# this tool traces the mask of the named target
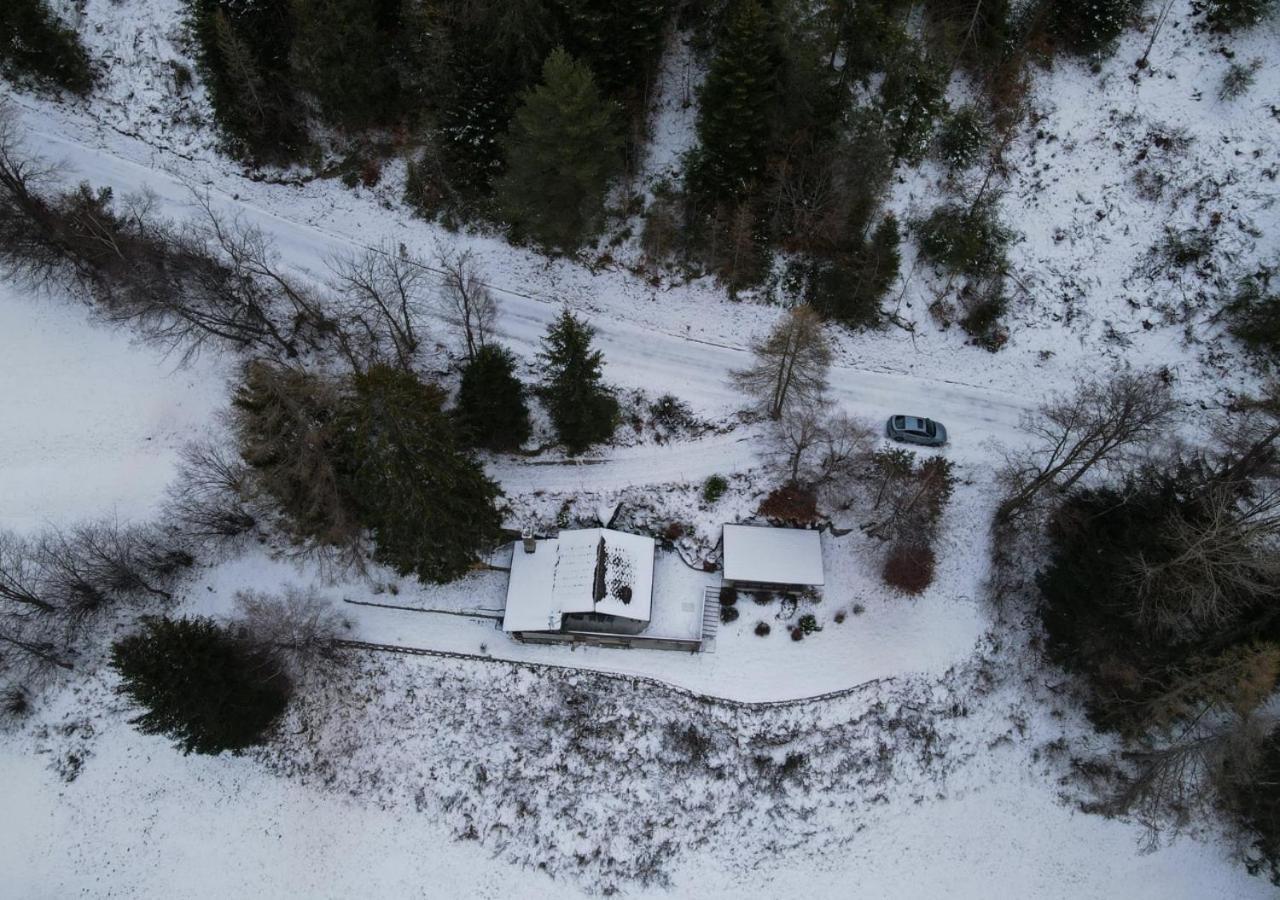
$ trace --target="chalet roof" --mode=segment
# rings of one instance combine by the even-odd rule
[[[742,525],[724,525],[723,533],[724,578],[728,581],[765,583],[800,586],[823,586],[824,576],[820,532],[814,530]]]
[[[559,630],[564,614],[593,612],[649,622],[651,614],[655,545],[652,538],[603,528],[565,530],[556,538],[536,541],[534,553],[526,553],[518,543],[513,554],[503,625],[505,631],[540,631]]]

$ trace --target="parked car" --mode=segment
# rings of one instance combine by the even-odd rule
[[[941,446],[947,442],[947,432],[943,425],[930,419],[903,415],[896,415],[889,418],[886,425],[886,434],[891,440],[927,446]]]

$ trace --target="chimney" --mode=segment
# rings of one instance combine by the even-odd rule
[[[536,550],[536,542],[532,530],[526,529],[521,533],[521,538],[523,549],[526,554],[533,554]]]

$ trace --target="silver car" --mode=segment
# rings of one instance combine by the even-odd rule
[[[886,425],[886,434],[890,439],[902,442],[927,446],[941,446],[947,442],[947,432],[942,424],[929,419],[910,416],[896,415],[889,418]]]

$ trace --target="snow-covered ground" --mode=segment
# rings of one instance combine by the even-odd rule
[[[1263,60],[1251,93],[1221,102],[1215,89],[1227,62],[1211,37],[1191,33],[1181,0],[1136,83],[1129,77],[1148,37],[1131,33],[1096,75],[1069,61],[1037,74],[1027,126],[1013,144],[1000,209],[1022,238],[1011,255],[1024,287],[1010,310],[1010,344],[996,355],[969,345],[926,312],[942,283],[906,253],[899,312],[915,331],[835,332],[834,403],[871,421],[901,410],[945,421],[962,482],[942,523],[935,585],[915,600],[893,595],[879,581],[880,546],[858,533],[823,536],[829,589],[812,611],[824,630],[793,643],[773,607],[744,602],[709,654],[522,646],[485,620],[441,613],[500,607],[506,578],[491,571],[433,588],[383,573],[331,582],[260,547],[197,571],[179,609],[225,616],[237,589],[317,584],[349,621],[356,640],[492,657],[490,661],[357,654],[357,667],[308,687],[273,746],[244,758],[181,757],[163,740],[135,734],[105,672],[74,681],[30,722],[0,739],[1,818],[0,896],[385,896],[564,897],[615,885],[632,896],[1184,898],[1268,896],[1271,889],[1232,860],[1232,849],[1206,830],[1143,854],[1141,827],[1077,812],[1054,744],[1102,745],[1021,649],[1023,636],[996,624],[983,598],[994,465],[1020,439],[1019,416],[1075,377],[1126,363],[1169,366],[1190,409],[1257,382],[1210,317],[1213,292],[1277,251],[1280,58],[1275,22],[1233,42],[1238,58]],[[599,505],[642,495],[713,543],[716,524],[748,514],[759,497],[760,429],[732,419],[743,403],[726,378],[779,310],[730,300],[713,283],[647,279],[620,266],[549,260],[486,234],[451,234],[414,218],[399,200],[402,167],[389,165],[379,188],[350,190],[331,180],[254,181],[217,151],[201,86],[178,88],[174,66],[192,64],[181,37],[179,0],[89,0],[77,15],[92,53],[111,64],[92,99],[62,104],[28,94],[15,97],[33,150],[64,165],[64,179],[152,194],[169,217],[193,216],[193,189],[269,233],[287,266],[321,278],[332,255],[387,242],[430,255],[436,247],[474,249],[500,297],[499,335],[532,367],[538,340],[562,302],[589,314],[615,385],[678,396],[724,429],[692,439],[601,449],[574,461],[552,455],[487,461],[515,508],[544,515],[566,500]],[[186,366],[91,320],[89,311],[57,291],[42,297],[0,282],[0,526],[27,532],[84,518],[146,519],[157,508],[182,443],[216,431],[234,361],[211,353]],[[672,174],[691,141],[695,110],[682,102],[702,73],[677,34],[665,59],[641,190]],[[1217,228],[1224,269],[1206,276],[1142,274],[1140,263],[1167,226]],[[907,221],[941,197],[943,176],[930,164],[895,184],[890,205]],[[775,701],[848,690],[838,699],[773,710],[694,700],[631,675],[729,701]],[[700,507],[696,487],[708,474],[737,475],[725,501]],[[671,577],[695,592],[716,577],[676,567]],[[1155,166],[1169,181],[1155,197],[1144,171]],[[767,638],[752,633],[757,620],[774,623]]]

